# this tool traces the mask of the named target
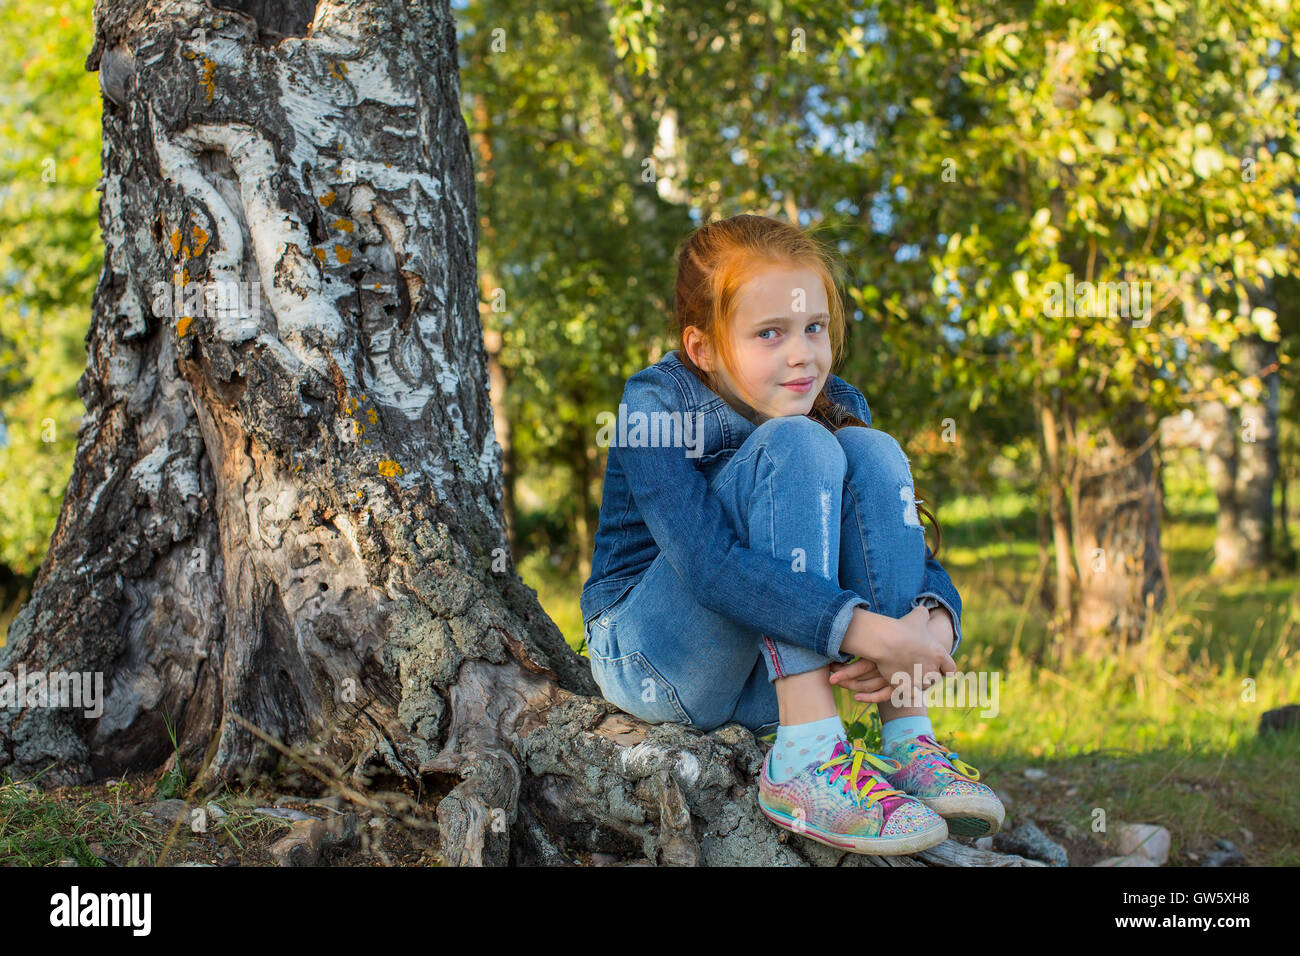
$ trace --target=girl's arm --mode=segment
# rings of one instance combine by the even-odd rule
[[[795,572],[788,560],[743,547],[709,484],[682,447],[610,447],[626,475],[637,509],[661,551],[699,604],[749,629],[805,647],[811,636],[815,652],[837,659],[855,607],[870,608],[860,595],[812,572]],[[652,366],[629,378],[622,399],[629,411],[660,412],[684,408],[679,384],[667,372]]]

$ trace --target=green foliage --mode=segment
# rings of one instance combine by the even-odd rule
[[[86,361],[84,341],[95,283],[102,264],[103,248],[97,220],[100,136],[100,103],[95,75],[83,69],[91,28],[92,0],[71,0],[54,4],[24,1],[7,4],[5,30],[0,40],[0,424],[0,561],[21,574],[33,574],[43,559],[71,470],[77,431],[84,408],[75,390]]]

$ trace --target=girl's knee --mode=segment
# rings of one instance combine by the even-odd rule
[[[910,475],[910,460],[897,440],[888,433],[875,428],[845,427],[833,433],[846,455],[848,471],[852,471],[866,462],[870,462],[877,468],[900,469]]]
[[[814,456],[842,467],[847,465],[844,449],[833,433],[825,427],[812,419],[802,415],[793,415],[769,419],[758,426],[747,441],[757,441],[795,456],[804,461]]]

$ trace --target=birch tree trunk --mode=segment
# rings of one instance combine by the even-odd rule
[[[402,787],[437,804],[442,853],[451,864],[556,863],[595,849],[658,863],[920,865],[919,861],[850,856],[780,833],[758,813],[753,783],[763,752],[753,734],[734,723],[705,736],[685,726],[652,727],[616,712],[512,567],[502,523],[500,450],[494,437],[475,271],[476,218],[469,141],[460,110],[455,26],[445,0],[242,4],[239,12],[189,0],[100,0],[88,69],[98,69],[104,94],[101,221],[107,249],[88,334],[88,368],[78,388],[87,407],[68,488],[46,561],[0,655],[0,670],[101,672],[104,712],[37,704],[0,709],[0,769],[59,785],[158,766],[172,754],[163,716],[179,727],[179,762],[204,785],[239,784],[275,769],[279,753],[259,733],[339,771],[350,785]],[[216,311],[163,293],[221,281],[241,284],[240,307]],[[921,857],[939,865],[1024,862],[947,843]]]

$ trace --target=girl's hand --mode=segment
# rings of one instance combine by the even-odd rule
[[[947,609],[942,607],[929,608],[930,617],[927,623],[927,628],[932,635],[944,642],[944,646],[951,649],[955,636],[955,632],[951,616]]]
[[[861,658],[848,662],[831,661],[829,666],[831,671],[830,681],[833,686],[843,687],[854,694],[854,699],[860,702],[879,702],[888,699],[891,692],[889,684],[881,674],[875,662]]]
[[[896,687],[904,700],[908,700],[925,689],[937,677],[956,672],[956,666],[950,654],[951,636],[945,642],[930,627],[931,618],[929,609],[918,605],[906,615],[880,630],[872,657],[881,675]],[[921,688],[912,688],[913,677],[918,666],[921,674]]]

